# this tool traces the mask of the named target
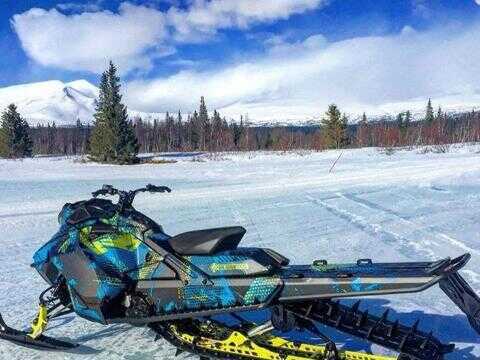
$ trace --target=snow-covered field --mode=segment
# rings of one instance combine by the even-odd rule
[[[446,154],[421,154],[417,151],[401,151],[388,156],[375,149],[347,150],[330,174],[329,169],[340,152],[274,154],[270,153],[223,154],[214,160],[202,156],[194,157],[203,161],[192,161],[192,156],[173,155],[165,157],[179,161],[169,164],[148,164],[124,167],[80,163],[74,159],[56,158],[42,158],[19,161],[0,160],[0,226],[3,236],[0,242],[0,310],[8,323],[15,327],[25,328],[36,311],[37,296],[45,285],[39,275],[29,266],[33,252],[57,229],[56,216],[63,203],[83,199],[105,182],[124,188],[138,187],[147,183],[167,185],[173,188],[172,194],[140,195],[135,206],[162,224],[168,233],[173,234],[193,229],[240,224],[248,229],[244,245],[271,247],[289,257],[293,263],[309,263],[315,259],[324,258],[330,261],[351,261],[360,258],[371,258],[378,261],[430,260],[470,252],[474,257],[462,273],[475,289],[480,290],[480,145],[457,148]],[[147,328],[134,328],[126,325],[102,326],[71,316],[51,323],[49,334],[58,337],[67,337],[82,344],[76,353],[51,353],[28,350],[0,340],[0,359],[174,359],[174,349],[162,341],[154,342],[152,333]],[[420,329],[427,331],[431,330],[444,341],[455,342],[460,349],[447,359],[476,359],[480,357],[480,337],[471,330],[465,318],[437,287],[418,294],[373,298],[363,303],[374,312],[381,312],[385,306],[393,307],[392,317],[410,324],[418,317],[422,319]],[[382,351],[362,342],[337,336],[337,340],[357,349]]]

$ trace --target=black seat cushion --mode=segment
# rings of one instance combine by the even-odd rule
[[[181,255],[209,255],[224,251],[236,249],[239,243],[246,232],[244,228],[240,226],[229,227],[200,230],[187,232],[176,235],[168,240],[171,247],[175,252]]]

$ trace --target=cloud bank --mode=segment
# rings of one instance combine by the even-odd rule
[[[445,107],[480,101],[480,79],[478,72],[480,61],[480,50],[477,45],[480,39],[480,23],[467,28],[451,28],[447,26],[437,30],[421,33],[408,26],[399,34],[393,36],[356,38],[338,42],[329,43],[319,34],[297,43],[274,41],[264,58],[257,58],[218,70],[201,72],[193,71],[183,71],[169,77],[143,81],[134,81],[127,84],[126,98],[131,106],[139,110],[161,112],[179,109],[186,111],[196,108],[199,97],[204,94],[210,106],[229,116],[248,113],[250,117],[256,120],[287,119],[296,120],[321,116],[330,102],[336,102],[349,113],[377,113],[407,109],[411,106],[423,108],[429,96],[442,102]]]

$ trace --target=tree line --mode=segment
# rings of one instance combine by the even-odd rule
[[[365,113],[356,124],[349,124],[348,118],[335,104],[331,103],[318,126],[274,126],[264,127],[252,126],[241,118],[239,122],[228,121],[216,110],[209,114],[204,96],[200,98],[199,108],[185,117],[181,112],[174,114],[167,113],[165,119],[149,121],[136,117],[130,120],[120,94],[120,82],[115,65],[111,62],[109,67],[102,75],[99,88],[100,94],[96,106],[93,126],[82,124],[78,119],[75,126],[57,127],[54,123],[30,128],[12,103],[2,114],[0,132],[0,156],[12,158],[36,155],[74,155],[87,154],[95,161],[125,164],[137,161],[137,154],[177,151],[199,151],[212,152],[223,151],[290,150],[298,149],[317,150],[372,146],[381,147],[432,145],[480,141],[480,114],[476,112],[453,114],[444,113],[440,107],[435,113],[430,99],[427,103],[423,119],[414,120],[410,111],[400,113],[395,117],[386,117],[369,121]]]

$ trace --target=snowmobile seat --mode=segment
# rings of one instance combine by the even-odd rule
[[[175,252],[181,255],[210,255],[224,251],[235,250],[246,232],[245,228],[238,226],[230,227],[216,228],[192,231],[179,234],[173,237],[168,240],[170,246]]]

